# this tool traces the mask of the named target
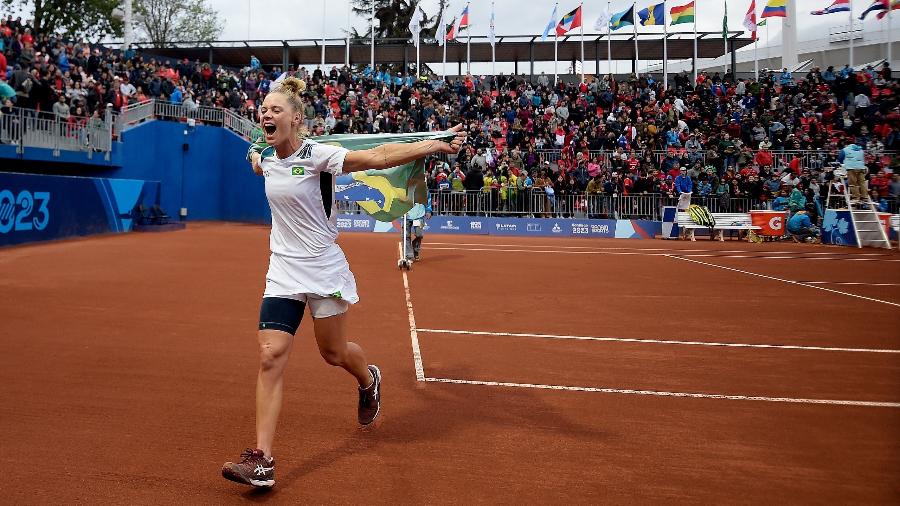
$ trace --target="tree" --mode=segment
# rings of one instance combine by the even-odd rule
[[[412,18],[421,0],[352,0],[353,12],[368,22],[371,16],[372,5],[375,1],[375,17],[378,21],[375,35],[379,38],[411,38],[408,27]],[[422,38],[433,38],[437,29],[437,23],[440,17],[440,13],[445,9],[447,0],[440,0],[440,10],[435,16],[426,16],[422,23]],[[371,36],[371,30],[367,29],[365,33],[361,35],[355,28],[351,31],[351,36],[367,37]]]
[[[223,31],[224,23],[219,17],[218,13],[204,0],[193,2],[186,2],[182,0],[141,0],[136,5],[136,11],[143,17],[138,24],[138,35],[146,41],[151,42],[160,47],[165,47],[175,42],[211,41],[217,39]]]
[[[84,37],[100,39],[107,35],[122,36],[122,23],[112,17],[112,11],[118,4],[120,0],[0,0],[0,5],[11,9],[15,7],[30,13],[33,20],[32,26],[38,33],[58,33],[71,38],[79,38]]]

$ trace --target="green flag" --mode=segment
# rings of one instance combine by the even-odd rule
[[[372,169],[340,175],[336,179],[335,198],[340,201],[355,202],[367,213],[379,221],[390,222],[400,218],[417,204],[425,204],[427,200],[427,189],[425,179],[424,158],[403,165],[381,170]],[[451,141],[455,136],[454,132],[444,131],[401,134],[347,134],[313,137],[309,139],[322,144],[340,146],[353,151],[371,149],[384,144],[399,143],[411,143],[427,140]],[[251,145],[249,152],[256,152],[262,154],[263,158],[274,155],[274,147],[268,145],[260,139]]]
[[[723,40],[728,38],[728,21],[727,4],[727,0],[725,3],[725,10],[723,18],[722,26],[723,32],[722,31],[723,36]]]

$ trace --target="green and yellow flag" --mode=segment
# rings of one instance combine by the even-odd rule
[[[403,165],[381,170],[372,169],[341,175],[336,178],[335,198],[340,201],[355,202],[367,213],[379,221],[390,222],[399,219],[417,204],[427,204],[427,191],[423,158]],[[322,144],[337,145],[353,151],[371,149],[384,144],[399,143],[411,143],[427,140],[451,141],[456,135],[452,131],[400,134],[346,134],[315,137],[309,139]],[[274,154],[274,148],[267,145],[261,138],[250,146],[250,152],[260,153],[264,158]]]

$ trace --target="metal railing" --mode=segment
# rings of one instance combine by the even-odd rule
[[[562,195],[549,195],[542,189],[531,189],[522,190],[494,189],[490,191],[432,191],[432,206],[434,214],[497,217],[513,217],[599,219],[631,219],[662,220],[662,207],[677,205],[678,198],[662,194],[616,195],[579,193]],[[745,212],[770,209],[771,202],[745,198],[724,198],[714,195],[692,197],[691,203],[706,206],[712,212]],[[341,214],[365,214],[354,202],[339,201],[336,208]]]
[[[94,153],[103,153],[106,160],[110,159],[113,135],[113,118],[108,109],[105,118],[95,117],[74,117],[63,118],[53,114],[30,109],[14,108],[9,114],[0,114],[0,143],[16,145],[18,154],[24,153],[25,148],[43,148],[53,150],[53,156],[59,156],[61,151],[81,151],[88,153],[88,158],[92,158]]]
[[[187,107],[182,104],[177,104],[154,99],[130,105],[121,110],[116,119],[116,135],[147,120],[160,119],[172,121],[184,121],[193,120],[207,125],[224,127],[249,140],[256,125],[252,122],[228,109],[213,107]]]

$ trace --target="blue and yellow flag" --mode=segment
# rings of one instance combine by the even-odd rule
[[[643,9],[638,12],[641,24],[645,26],[660,25],[665,25],[665,4],[663,1],[662,3],[651,5]]]
[[[400,218],[416,205],[427,203],[427,190],[425,178],[424,158],[403,165],[382,170],[368,169],[370,170],[344,174],[336,178],[335,198],[339,201],[356,202],[366,213],[383,222],[391,222]],[[454,132],[426,132],[403,134],[345,134],[314,137],[309,139],[319,143],[340,146],[350,150],[365,150],[392,143],[411,143],[427,140],[439,140],[449,142],[456,136]],[[274,149],[259,140],[249,148],[265,156]]]

